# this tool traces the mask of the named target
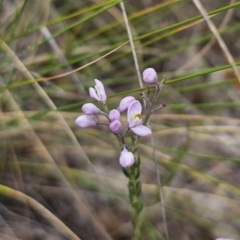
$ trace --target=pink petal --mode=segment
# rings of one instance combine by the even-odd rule
[[[118,110],[114,109],[112,109],[109,113],[109,117],[110,121],[119,120],[120,118],[120,114]]]
[[[140,136],[146,136],[151,134],[152,133],[151,129],[146,126],[142,125],[138,125],[130,129],[137,135]]]
[[[120,101],[120,102],[119,106],[117,110],[121,113],[122,113],[128,110],[129,105],[136,99],[132,96],[128,96],[124,98]]]
[[[158,77],[156,71],[152,68],[148,68],[144,70],[143,73],[143,80],[147,83],[151,84],[151,83],[155,84],[158,83]]]
[[[133,119],[130,120],[128,124],[129,129],[130,128],[133,128],[139,125],[142,125],[142,119],[140,118],[134,118],[134,117],[133,115]]]
[[[135,162],[133,153],[128,151],[126,148],[124,148],[121,153],[119,160],[120,165],[123,167],[129,167],[133,165],[134,163]]]
[[[121,122],[119,120],[115,120],[111,122],[109,126],[109,127],[112,132],[117,134],[120,133],[121,129],[122,125],[121,127]]]
[[[100,81],[96,79],[95,78],[95,83],[96,83],[95,87],[97,94],[99,98],[102,103],[105,103],[107,98],[106,96],[106,92],[105,91],[104,86],[101,81]]]
[[[82,115],[78,117],[75,122],[80,128],[86,128],[94,126],[98,125],[97,124],[96,120],[90,116],[86,115]]]
[[[82,106],[82,111],[85,113],[83,114],[90,115],[95,115],[100,113],[100,109],[93,104],[91,103],[87,103]]]
[[[141,114],[142,110],[142,106],[140,102],[137,100],[134,101],[129,105],[127,114],[128,122],[131,125],[132,122],[136,120],[133,118],[135,114]]]
[[[218,238],[215,240],[232,240],[234,239],[224,238]]]
[[[90,97],[97,100],[98,101],[100,101],[100,99],[97,94],[95,89],[91,87],[89,89],[89,93]]]

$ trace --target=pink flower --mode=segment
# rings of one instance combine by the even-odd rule
[[[95,88],[90,87],[89,90],[90,97],[97,100],[98,101],[103,103],[104,104],[106,103],[106,99],[107,99],[105,91],[104,86],[101,81],[100,81],[96,79],[95,80],[95,84],[96,82]]]
[[[82,115],[78,117],[75,122],[80,128],[86,128],[90,127],[95,126],[97,125],[97,121],[93,118],[90,116],[86,115]]]
[[[148,83],[149,84],[157,84],[158,82],[158,77],[156,71],[152,68],[148,68],[144,70],[143,73],[143,78],[144,82]]]
[[[142,136],[146,136],[152,134],[151,129],[150,129],[146,126],[142,125],[141,113],[142,111],[142,106],[139,101],[135,100],[129,105],[128,110],[127,116],[128,120],[128,127],[137,135]]]
[[[121,113],[122,113],[128,110],[129,105],[134,101],[135,101],[135,98],[132,96],[128,96],[124,98],[120,101],[119,107],[116,109]]]
[[[109,127],[112,132],[117,134],[120,133],[121,129],[122,126],[120,121],[119,120],[115,120],[111,122],[109,126]]]
[[[215,240],[232,240],[234,239],[224,238],[218,238]]]
[[[125,168],[128,167],[132,166],[134,163],[135,162],[133,153],[128,151],[125,147],[124,145],[124,148],[121,153],[119,160],[120,165]]]
[[[120,114],[118,110],[114,109],[110,111],[109,114],[109,118],[111,122],[115,120],[119,120],[120,118]]]
[[[85,113],[83,114],[90,115],[95,115],[100,113],[100,109],[93,104],[91,103],[87,103],[82,106],[82,111]]]

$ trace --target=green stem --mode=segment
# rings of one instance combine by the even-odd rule
[[[134,239],[137,240],[141,240],[141,231],[142,225],[140,219],[140,214],[143,208],[143,203],[141,199],[140,200],[141,188],[141,182],[139,181],[138,180],[140,173],[140,167],[139,169],[140,163],[140,158],[138,158],[135,164],[130,168],[129,175],[129,183],[128,183],[130,202],[131,202],[132,222],[134,230]]]

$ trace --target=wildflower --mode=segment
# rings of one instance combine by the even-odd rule
[[[118,110],[114,109],[110,111],[109,114],[109,118],[111,122],[115,120],[119,120],[120,118],[120,114]]]
[[[82,112],[83,110],[84,114],[89,115],[96,115],[100,113],[101,111],[100,109],[93,104],[91,103],[87,103],[82,106]]]
[[[97,121],[93,118],[90,116],[86,115],[82,115],[78,117],[75,122],[80,128],[86,128],[90,127],[95,126],[97,125]]]
[[[143,73],[143,78],[144,82],[148,83],[149,84],[158,84],[158,77],[156,71],[152,68],[148,68],[144,70]]]
[[[128,110],[129,105],[134,101],[135,101],[135,98],[132,96],[128,96],[124,98],[120,101],[119,107],[116,109],[121,113],[122,113]]]
[[[111,122],[109,126],[110,130],[114,133],[116,134],[120,133],[121,129],[122,126],[120,121],[119,120],[115,120]]]
[[[135,100],[130,105],[128,109],[127,117],[128,119],[128,127],[137,135],[142,136],[146,136],[152,134],[151,129],[150,129],[146,126],[142,125],[141,113],[142,111],[142,106],[139,101]]]
[[[104,104],[106,103],[106,99],[107,99],[105,91],[104,86],[101,81],[100,81],[96,79],[95,80],[95,84],[96,82],[95,88],[90,87],[89,90],[90,97],[97,100],[98,101],[103,103]]]
[[[120,165],[125,168],[128,167],[132,166],[134,163],[135,162],[133,153],[127,150],[125,146],[124,147],[124,148],[121,153],[119,160]]]
[[[226,238],[228,239],[224,238],[218,238],[215,240],[234,240],[232,239]]]

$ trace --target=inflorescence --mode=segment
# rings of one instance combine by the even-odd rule
[[[166,106],[163,104],[159,105],[157,108],[153,109],[152,108],[153,103],[155,102],[159,94],[164,83],[164,79],[160,85],[158,79],[156,71],[152,68],[146,68],[143,73],[143,79],[146,84],[155,84],[155,92],[154,96],[150,100],[149,95],[151,89],[147,88],[148,92],[147,94],[141,93],[142,98],[144,99],[146,104],[145,119],[142,118],[142,104],[132,96],[127,96],[121,100],[117,109],[113,109],[109,111],[106,104],[107,96],[105,91],[104,86],[101,81],[95,79],[95,88],[90,87],[89,90],[90,97],[94,99],[103,104],[103,110],[102,110],[92,103],[87,103],[82,106],[82,110],[84,114],[78,117],[75,122],[80,128],[84,128],[93,127],[98,124],[107,125],[112,133],[116,135],[122,147],[122,151],[120,155],[119,161],[121,166],[125,168],[127,167],[131,167],[135,162],[134,154],[127,149],[124,137],[130,129],[135,135],[140,136],[147,136],[153,133],[150,128],[146,126],[148,120],[151,114],[155,111]],[[124,131],[122,129],[123,127],[120,119],[121,115],[127,111],[127,119],[128,123]],[[98,120],[95,116],[100,114],[103,115],[107,118],[108,122],[102,122]]]

